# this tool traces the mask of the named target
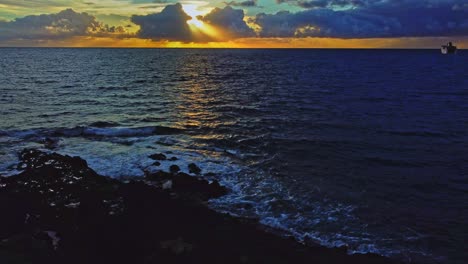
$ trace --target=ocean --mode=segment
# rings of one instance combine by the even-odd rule
[[[468,52],[461,50],[455,55],[441,55],[439,50],[369,50],[193,49],[108,49],[2,48],[0,54],[0,174],[6,176],[18,173],[18,152],[25,148],[38,148],[84,158],[94,170],[103,175],[123,179],[143,176],[145,170],[157,170],[148,156],[157,152],[178,157],[177,161],[163,161],[160,168],[167,170],[171,164],[179,164],[183,171],[188,171],[184,164],[195,162],[208,180],[216,179],[232,190],[228,195],[208,202],[213,209],[235,215],[254,218],[304,243],[318,243],[328,246],[348,246],[349,253],[372,252],[409,262],[428,263],[467,263],[466,243],[468,236]]]

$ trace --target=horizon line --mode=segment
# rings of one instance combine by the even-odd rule
[[[41,49],[247,49],[265,49],[294,50],[305,50],[309,49],[320,50],[438,50],[441,48],[433,47],[435,48],[423,47],[418,48],[416,47],[374,47],[376,48],[368,47],[345,47],[347,48],[339,47],[296,47],[298,48],[292,47],[129,47],[117,47],[107,46],[85,47],[61,46],[53,46],[49,47],[45,46],[0,46],[0,49],[22,49],[20,48],[30,49],[34,48]],[[457,50],[468,50],[468,48],[457,48]]]

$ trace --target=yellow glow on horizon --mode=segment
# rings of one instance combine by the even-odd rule
[[[56,39],[37,41],[12,40],[10,41],[0,42],[0,47],[98,47],[143,48],[406,48],[421,48],[440,49],[440,43],[445,43],[452,40],[444,37],[435,38],[403,38],[381,39],[346,39],[324,38],[257,38],[229,39],[224,36],[226,40],[198,42],[192,42],[188,43],[173,41],[142,39],[134,37],[122,38],[110,37],[80,37],[79,36],[60,40]],[[468,38],[463,38],[455,42],[460,49],[468,49]],[[198,30],[193,34],[200,34],[200,38],[209,34]],[[219,39],[223,36],[220,32],[214,35]],[[207,22],[206,25],[210,26]]]

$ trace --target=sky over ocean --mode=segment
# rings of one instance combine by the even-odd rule
[[[271,47],[382,48],[436,48],[449,41],[457,42],[461,48],[467,47],[468,39],[468,3],[464,0],[426,0],[420,1],[404,0],[400,1],[380,0],[270,0],[204,1],[191,0],[183,1],[159,0],[116,0],[94,1],[70,0],[18,1],[0,0],[0,46],[66,46],[87,47],[92,46],[129,47]]]

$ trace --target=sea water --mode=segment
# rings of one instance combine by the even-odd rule
[[[308,50],[150,49],[7,49],[0,49],[0,175],[7,176],[17,173],[17,153],[28,146],[82,157],[100,174],[117,178],[142,177],[145,170],[154,169],[149,155],[157,153],[178,157],[177,161],[164,161],[160,168],[167,170],[174,163],[188,173],[187,163],[196,162],[208,179],[216,179],[231,189],[230,194],[209,203],[214,209],[240,216],[259,218],[262,223],[274,227],[304,243],[320,243],[327,246],[347,246],[350,253],[372,252],[410,262],[433,263],[463,263],[467,262],[468,212],[468,52],[461,50],[454,56],[441,55],[439,50]]]

